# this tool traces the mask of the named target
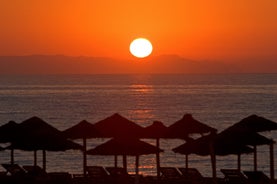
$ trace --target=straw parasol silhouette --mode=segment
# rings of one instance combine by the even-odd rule
[[[251,153],[255,151],[254,149],[249,147],[250,146],[258,145],[271,144],[273,141],[257,133],[253,132],[239,132],[223,131],[218,134],[211,134],[192,141],[186,143],[173,149],[174,152],[188,155],[189,154],[207,155],[211,156],[212,167],[213,171],[213,177],[216,178],[216,163],[215,156],[220,155],[225,156],[223,155],[236,154],[238,157],[238,170],[240,170],[241,162],[240,155],[246,153]]]
[[[196,134],[194,133],[202,134],[216,132],[217,130],[193,118],[191,114],[185,114],[182,118],[174,123],[168,127],[168,135],[167,135],[169,138],[188,139],[190,134]]]
[[[101,135],[102,138],[140,138],[143,133],[143,127],[140,126],[134,122],[128,119],[117,113],[114,114],[104,119],[99,121],[94,124],[96,129],[98,130]],[[123,159],[126,163],[126,156],[123,156]],[[117,156],[115,156],[115,160],[117,160]]]
[[[116,155],[131,156],[135,156],[136,158],[136,174],[138,174],[139,160],[139,156],[141,155],[154,154],[158,152],[162,152],[164,150],[159,149],[159,148],[136,138],[131,138],[127,139],[123,138],[114,138],[94,148],[87,151],[88,154],[93,155],[113,155],[118,156]],[[123,160],[123,166],[127,171],[127,162]],[[117,164],[115,159],[115,167],[117,167]]]
[[[234,136],[235,135],[238,133],[244,134],[248,134],[251,132],[262,132],[266,131],[277,130],[277,123],[275,122],[260,116],[253,114],[243,119],[226,129],[227,132],[232,132]],[[271,179],[274,179],[274,150],[273,146],[275,142],[272,139],[270,143],[269,142],[270,156],[270,173]],[[254,171],[257,171],[257,153],[256,148],[257,150],[257,145],[253,145],[254,147]]]
[[[82,146],[78,144],[68,140],[64,138],[61,132],[57,129],[48,124],[40,118],[36,117],[32,117],[24,121],[17,126],[17,134],[16,138],[12,140],[11,145],[7,149],[19,149],[27,151],[34,151],[34,165],[38,164],[37,163],[36,159],[36,153],[39,149],[43,151],[43,169],[46,170],[46,151],[64,151],[70,149],[82,149]]]
[[[168,133],[167,137],[170,138],[185,139],[183,140],[189,141],[193,139],[189,137],[192,134],[201,134],[203,137],[203,135],[208,133],[213,134],[217,132],[217,130],[193,118],[194,117],[190,114],[185,114],[182,118],[174,123],[168,127]],[[186,167],[188,167],[188,155],[186,155]]]
[[[65,137],[71,139],[83,139],[83,168],[84,176],[86,173],[87,159],[86,150],[87,152],[87,147],[86,143],[88,138],[94,138],[101,137],[101,135],[98,130],[96,130],[95,126],[87,121],[85,119],[74,126],[65,130],[62,132]]]
[[[253,114],[241,120],[230,127],[227,129],[234,131],[243,131],[262,132],[266,131],[277,130],[277,123],[275,122],[260,116]]]
[[[172,149],[175,153],[186,154],[184,155],[195,154],[205,156],[210,155],[211,157],[212,171],[213,178],[216,179],[216,155],[220,155],[223,156],[233,154],[240,155],[244,153],[248,154],[254,151],[253,149],[247,146],[234,141],[235,142],[230,142],[226,143],[225,140],[221,139],[224,137],[219,138],[217,134],[210,134],[199,138],[198,139],[189,141],[173,149]],[[186,162],[186,167],[188,167],[187,163]]]
[[[102,138],[121,137],[121,138],[124,137],[128,138],[133,137],[141,137],[143,132],[143,127],[140,126],[134,122],[124,117],[117,113],[114,114],[94,124],[96,129],[98,130],[101,135]]]
[[[160,138],[167,138],[168,133],[168,129],[162,122],[158,121],[154,121],[152,124],[144,128],[143,138],[147,138],[156,139],[156,147],[160,148]],[[156,154],[157,174],[157,176],[160,177],[160,154],[158,151]]]
[[[17,134],[17,125],[18,125],[17,123],[13,121],[9,121],[9,122],[5,124],[0,127],[0,143],[8,143],[12,141],[17,137],[15,137]],[[15,150],[11,149],[11,154],[10,152],[11,157],[10,160],[11,164],[14,164],[14,151]]]

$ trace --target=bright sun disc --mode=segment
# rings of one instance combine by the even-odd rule
[[[149,56],[151,54],[153,47],[152,49],[152,45],[150,41],[144,38],[138,38],[134,40],[133,40],[130,45],[130,48],[129,48],[132,55],[136,56],[134,57],[143,58]]]

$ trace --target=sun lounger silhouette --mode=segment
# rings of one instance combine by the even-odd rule
[[[38,166],[28,165],[24,165],[22,166],[25,171],[26,169],[27,174],[31,176],[46,176],[47,174],[42,168]]]
[[[183,167],[177,169],[182,173],[183,177],[189,181],[189,183],[196,184],[202,184],[207,183],[205,177],[203,177],[201,173],[195,168],[181,168]]]
[[[49,182],[49,183],[54,184],[71,184],[72,182],[72,178],[71,174],[70,174],[67,172],[50,172],[49,174],[48,172]]]
[[[106,167],[107,172],[108,171],[111,176],[115,176],[124,175],[128,176],[129,174],[128,173],[124,168],[120,167]]]
[[[98,179],[104,178],[109,176],[107,172],[104,168],[105,167],[99,166],[87,166],[86,169],[86,175],[87,173],[88,177],[95,178],[100,178]]]
[[[26,174],[26,172],[22,167],[17,164],[1,164],[3,168],[5,168],[7,172],[8,173],[12,175],[13,176],[18,176]]]
[[[170,179],[177,178],[175,179],[181,178],[181,173],[176,169],[178,168],[172,167],[161,167],[160,170],[162,175],[160,176],[167,178],[172,178]]]
[[[111,179],[117,183],[122,183],[120,184],[129,183],[127,184],[131,183],[134,183],[135,179],[135,178],[130,175],[129,174],[124,168],[120,167],[106,167],[106,169],[109,173],[111,177]]]
[[[187,183],[187,181],[175,167],[161,167],[160,170],[161,174],[161,178],[162,182],[169,183],[181,184],[182,183]]]
[[[257,184],[267,184],[272,183],[269,177],[261,171],[243,171],[243,172],[247,177],[250,183]]]
[[[224,174],[225,178],[225,182],[228,184],[246,184],[248,182],[246,177],[245,177],[243,173],[242,173],[237,169],[221,169],[221,172]]]

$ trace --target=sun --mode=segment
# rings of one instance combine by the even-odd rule
[[[148,39],[144,38],[136,38],[138,39],[134,39],[131,43],[129,49],[132,55],[139,58],[144,58],[148,56],[152,53],[153,48],[151,43]]]

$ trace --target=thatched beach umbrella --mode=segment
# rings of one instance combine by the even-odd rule
[[[174,123],[168,127],[168,137],[173,138],[184,139],[186,140],[189,136],[191,134],[202,134],[216,132],[217,130],[193,118],[191,114],[185,114],[182,119],[179,120]]]
[[[199,134],[203,135],[208,133],[213,134],[217,132],[217,130],[193,118],[191,114],[185,114],[182,118],[174,123],[168,127],[168,133],[167,137],[172,138],[183,139],[187,141],[193,140],[190,137],[191,134]],[[188,155],[186,155],[186,167],[188,167]]]
[[[215,176],[215,155],[225,155],[234,154],[238,155],[238,169],[240,170],[241,161],[239,156],[244,153],[251,153],[256,151],[247,145],[254,146],[268,144],[272,144],[272,140],[265,137],[254,132],[234,132],[226,130],[218,134],[213,134],[206,136],[200,138],[186,143],[178,147],[173,149],[174,152],[185,154],[187,155],[192,153],[200,155],[211,155],[213,169],[213,173]]]
[[[245,133],[252,132],[262,132],[266,131],[277,130],[277,123],[275,122],[260,116],[258,116],[254,114],[247,117],[236,123],[227,129],[227,131],[238,132],[247,132]],[[269,144],[270,146],[270,172],[271,178],[273,181],[274,177],[274,158],[273,147],[274,141],[273,141]],[[254,150],[255,148],[254,155],[254,171],[258,170],[257,169],[257,158],[256,145],[254,145]]]
[[[153,139],[167,138],[168,136],[168,127],[165,126],[162,122],[158,121],[154,121],[152,124],[144,128],[144,133],[143,137],[146,138],[155,138]]]
[[[12,149],[19,149],[29,151],[34,151],[34,163],[36,166],[36,154],[37,150],[43,150],[43,168],[46,169],[46,155],[45,151],[64,151],[70,149],[82,149],[82,146],[71,141],[65,139],[61,132],[41,119],[37,117],[33,117],[24,121],[17,126],[18,133],[17,138],[13,140],[11,145],[7,148]]]
[[[251,115],[243,119],[237,123],[236,123],[227,129],[234,131],[245,131],[250,132],[248,131],[257,132],[262,132],[266,131],[277,130],[277,123],[275,122],[260,116],[258,116],[254,114],[255,115]]]
[[[87,158],[86,152],[87,150],[86,142],[88,138],[94,138],[101,137],[100,133],[96,129],[94,125],[85,120],[83,120],[74,126],[63,131],[63,135],[67,138],[72,139],[83,139],[83,169],[84,175],[86,174]]]
[[[9,122],[5,124],[0,127],[0,143],[8,143],[14,140],[18,134],[17,131],[17,125],[18,125],[17,123],[13,121],[9,121]],[[14,151],[15,150],[11,149],[11,164],[14,164]]]
[[[224,141],[224,144],[229,145],[234,143],[232,142],[236,142],[239,144],[244,145],[248,145],[254,147],[253,152],[255,155],[256,151],[256,146],[263,145],[269,145],[274,143],[274,141],[265,137],[255,132],[241,132],[235,131],[237,132],[229,131],[228,129],[224,131],[222,131],[219,135],[218,133],[217,142]],[[240,170],[240,154],[238,154],[238,170]],[[256,164],[255,161],[256,162],[254,158],[254,165]]]
[[[224,143],[224,141],[215,141],[217,140],[216,135],[209,135],[201,137],[195,140],[189,141],[173,149],[174,152],[184,154],[195,154],[203,156],[211,155],[211,151],[210,146],[213,146],[213,150],[214,154],[222,156],[230,154],[246,153],[250,153],[253,152],[253,149],[245,145],[244,145],[234,142],[232,144]]]
[[[114,114],[94,124],[96,129],[98,130],[101,135],[101,137],[110,138],[115,137],[124,138],[137,137],[137,138],[141,137],[141,136],[143,132],[143,127],[140,126],[134,122],[124,117],[117,113]]]
[[[219,136],[215,134],[209,134],[211,135],[204,136],[199,138],[195,140],[189,141],[173,149],[174,152],[187,155],[191,154],[195,154],[205,156],[209,155],[211,156],[211,160],[213,177],[215,180],[216,176],[216,155],[222,155],[220,156],[232,154],[240,155],[244,153],[249,153],[253,152],[253,149],[247,146],[235,141],[233,142],[226,142],[221,138],[217,137]]]
[[[65,139],[59,136],[54,136],[52,137],[34,137],[32,138],[30,137],[26,139],[20,141],[18,140],[12,143],[7,149],[18,149],[26,151],[35,151],[42,150],[43,152],[43,169],[46,170],[46,151],[65,151],[71,149],[82,150],[82,146],[78,144],[71,141]]]
[[[154,121],[152,124],[144,128],[144,133],[143,138],[147,138],[156,139],[156,145],[159,149],[160,147],[160,138],[167,138],[168,133],[168,129],[162,122],[158,121]],[[160,177],[160,155],[158,151],[156,154],[156,156],[157,172],[157,176]]]
[[[88,154],[93,155],[115,155],[132,156],[136,156],[136,174],[138,174],[139,159],[139,155],[155,154],[158,152],[160,152],[164,151],[158,148],[157,147],[135,138],[126,139],[122,138],[114,138],[98,146],[93,149],[87,151]],[[127,164],[125,161],[122,166],[127,170]]]
[[[124,117],[117,113],[114,114],[94,124],[96,129],[98,130],[101,135],[102,138],[114,138],[112,137],[121,138],[140,138],[143,133],[143,127],[140,126],[134,122]],[[126,161],[126,156],[123,156],[123,159],[125,163]],[[115,160],[117,160],[117,156],[115,156]]]

